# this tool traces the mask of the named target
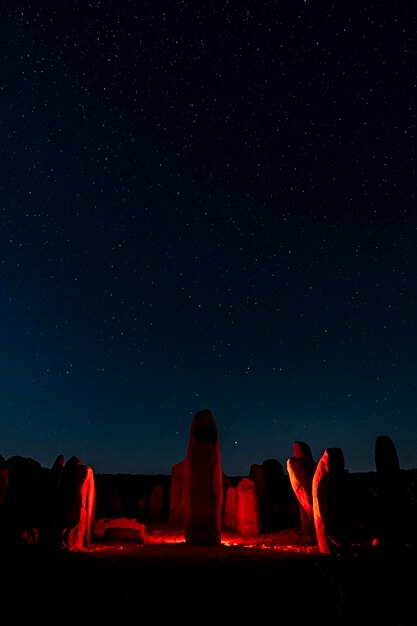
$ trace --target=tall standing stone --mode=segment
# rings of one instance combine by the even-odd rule
[[[283,466],[277,459],[271,458],[264,461],[262,465],[265,473],[265,495],[260,509],[263,532],[269,532],[284,528],[294,527],[298,520],[299,512],[298,501],[291,487],[288,477],[285,475]]]
[[[221,536],[223,496],[222,473],[220,449],[218,430],[211,410],[201,410],[195,414],[192,422],[185,469],[184,502],[184,526],[186,543],[197,545],[210,546],[221,544]]]
[[[300,526],[303,534],[309,536],[315,534],[314,515],[313,508],[312,487],[313,479],[317,464],[314,460],[309,446],[303,442],[296,441],[293,445],[293,456],[287,460],[287,470],[291,486],[299,502],[300,520]]]
[[[42,468],[39,462],[31,458],[17,455],[11,457],[7,460],[8,480],[3,507],[5,529],[4,533],[8,538],[9,545],[21,543],[22,538],[30,534],[34,536],[38,532],[42,515],[40,498],[42,487]]]
[[[344,466],[344,457],[341,448],[328,448],[324,452],[318,463],[313,479],[312,490],[315,527],[318,545],[320,552],[328,554],[340,553],[348,547],[350,538],[349,534],[350,524],[350,495],[347,486],[347,477]]]
[[[381,435],[376,437],[375,450],[375,458],[378,492],[377,534],[379,540],[385,543],[396,544],[403,542],[408,532],[409,522],[407,518],[401,476],[400,464],[396,448],[394,443],[390,437],[386,435]]]
[[[92,539],[92,534],[96,516],[96,492],[92,467],[84,465],[80,459],[72,457],[65,465],[58,488],[57,499],[56,530],[58,534],[58,541],[62,547],[70,551],[79,550],[89,545]]]

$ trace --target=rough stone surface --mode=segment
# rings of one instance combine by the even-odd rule
[[[351,533],[351,511],[350,507],[351,501],[348,485],[348,475],[345,470],[343,453],[340,448],[327,448],[318,462],[313,479],[312,488],[314,519],[317,541],[320,552],[327,554],[333,554],[342,552],[350,547]]]
[[[96,518],[96,497],[93,471],[91,467],[83,465],[80,459],[72,457],[65,465],[58,489],[57,500],[57,539],[61,546],[71,551],[82,549],[91,542],[93,526]]]
[[[230,487],[227,491],[225,502],[224,512],[223,519],[223,528],[233,531],[237,531],[237,487]]]
[[[186,542],[195,545],[218,545],[221,541],[221,536],[223,497],[223,478],[218,430],[212,412],[208,410],[203,410],[196,413],[192,422],[185,469],[184,502],[184,529]]]
[[[185,491],[184,491],[186,472],[186,467],[187,461],[186,459],[173,466],[171,471],[170,494],[169,519],[170,523],[184,523]]]
[[[377,479],[377,500],[378,504],[376,533],[378,541],[387,544],[399,544],[406,543],[410,538],[412,526],[410,508],[405,497],[403,475],[401,471],[399,459],[395,445],[392,439],[386,435],[381,435],[376,438],[375,447],[375,460]]]
[[[287,471],[292,488],[300,504],[300,528],[304,535],[314,535],[315,531],[313,505],[312,492],[312,483],[317,464],[314,460],[310,448],[306,443],[296,441],[293,445],[293,456],[287,460]]]
[[[261,532],[261,522],[258,499],[254,482],[250,479],[244,476],[237,486],[237,509],[236,524],[237,532],[243,536],[258,536]]]

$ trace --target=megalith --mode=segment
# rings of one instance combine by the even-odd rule
[[[195,414],[192,423],[185,467],[184,502],[184,519],[185,541],[190,544],[208,546],[218,545],[221,541],[221,535],[223,496],[223,480],[218,429],[211,411],[207,409],[199,411]]]
[[[164,484],[160,483],[156,483],[152,488],[149,498],[148,515],[149,519],[157,519],[162,520],[163,518],[165,498],[165,488]]]
[[[258,499],[255,484],[250,478],[244,477],[239,482],[237,486],[237,503],[236,526],[237,532],[243,536],[258,536],[261,532],[261,522]]]
[[[39,462],[31,458],[17,455],[10,457],[7,461],[7,485],[3,505],[3,535],[2,540],[12,545],[26,542],[25,537],[30,535],[37,536],[42,516],[41,504],[42,476],[42,468]]]
[[[184,492],[187,459],[186,459],[172,466],[170,481],[170,491],[169,514],[169,523],[184,523],[184,502],[185,490]]]
[[[227,491],[225,499],[223,519],[223,527],[228,530],[236,532],[237,530],[237,489],[235,486],[231,486]]]
[[[57,499],[56,528],[58,535],[57,539],[60,545],[70,551],[75,550],[80,550],[91,543],[93,526],[95,522],[96,512],[96,495],[93,469],[83,464],[77,457],[73,457],[66,462],[58,488]]]
[[[409,522],[405,504],[399,458],[393,441],[388,435],[381,435],[376,437],[375,448],[375,460],[377,480],[377,500],[378,498],[376,529],[378,535],[377,539],[385,543],[394,544],[406,541],[409,528]]]
[[[312,483],[317,464],[314,460],[310,447],[304,442],[297,441],[293,443],[293,456],[287,460],[287,471],[292,488],[299,502],[300,523],[300,527],[303,534],[309,536],[315,534],[312,492]]]
[[[317,464],[312,483],[312,490],[314,521],[317,541],[320,552],[327,554],[333,554],[342,552],[348,547],[350,538],[350,500],[347,479],[347,474],[345,470],[343,451],[339,448],[327,448],[324,452]]]

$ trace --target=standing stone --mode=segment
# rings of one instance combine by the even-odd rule
[[[65,462],[65,458],[63,454],[59,454],[53,464],[52,468],[52,472],[58,477],[61,478],[64,468]]]
[[[169,522],[175,524],[184,522],[184,513],[185,501],[184,503],[185,493],[184,488],[185,484],[186,468],[187,460],[183,460],[172,467],[170,481],[170,493],[169,516]]]
[[[225,501],[223,521],[223,527],[231,531],[237,532],[237,487],[231,486],[227,491]]]
[[[314,535],[315,531],[312,492],[312,483],[317,464],[314,460],[310,448],[306,443],[296,441],[293,445],[293,456],[287,460],[287,470],[291,486],[299,502],[300,516],[300,525],[302,533],[307,536]]]
[[[193,419],[187,453],[184,490],[185,494],[184,522],[185,536],[186,543],[197,545],[211,546],[221,544],[221,519],[223,500],[222,471],[218,430],[212,412],[208,410],[203,410],[196,413]]]
[[[264,466],[261,464],[251,464],[248,478],[253,481],[259,502],[261,502],[265,496],[266,492],[266,475]]]
[[[263,532],[271,532],[279,529],[292,527],[298,522],[299,509],[298,502],[292,489],[288,478],[285,474],[282,464],[276,459],[272,458],[264,461],[262,465],[265,473],[265,493],[260,511]]]
[[[343,451],[339,448],[328,448],[324,452],[318,463],[313,479],[312,488],[314,520],[317,540],[320,552],[327,554],[340,553],[349,546],[350,508],[350,499],[347,484],[347,477],[344,467]]]
[[[16,455],[11,457],[7,460],[8,476],[8,482],[3,506],[4,520],[4,537],[10,545],[15,545],[25,541],[25,533],[35,535],[34,529],[38,530],[42,516],[40,498],[42,482],[42,469],[40,463],[33,459]]]
[[[149,499],[149,503],[148,514],[149,519],[157,519],[161,520],[163,517],[164,504],[165,496],[165,489],[163,484],[158,483],[153,486]]]
[[[390,437],[386,435],[381,435],[376,438],[375,449],[375,460],[377,477],[378,497],[377,530],[378,540],[386,544],[396,544],[404,542],[408,529],[409,524],[403,493],[400,464],[396,448],[394,443]]]
[[[80,459],[73,457],[65,464],[60,483],[58,487],[57,504],[57,517],[56,524],[58,535],[58,541],[61,546],[71,551],[80,550],[89,545],[92,539],[92,532],[96,514],[96,496],[93,471],[91,467],[83,465]]]
[[[231,480],[226,474],[222,473],[222,485],[223,495],[222,512],[221,514],[223,519],[225,513],[226,501],[228,491],[232,486],[232,482]]]
[[[236,524],[237,528],[237,532],[243,536],[257,537],[261,532],[261,522],[258,499],[254,482],[250,478],[244,477],[239,482],[237,486],[237,519]]]

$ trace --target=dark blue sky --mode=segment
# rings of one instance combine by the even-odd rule
[[[306,441],[317,459],[327,447],[342,447],[349,471],[373,471],[375,436],[388,434],[395,442],[402,468],[417,467],[417,295],[416,216],[416,2],[347,2],[160,1],[24,2],[15,0],[1,5],[0,141],[0,328],[1,368],[0,409],[1,455],[29,455],[49,467],[60,453],[79,456],[98,473],[166,473],[185,457],[192,418],[197,410],[211,408],[219,429],[223,470],[230,475],[247,474],[251,464],[275,457],[285,466],[295,440]]]

